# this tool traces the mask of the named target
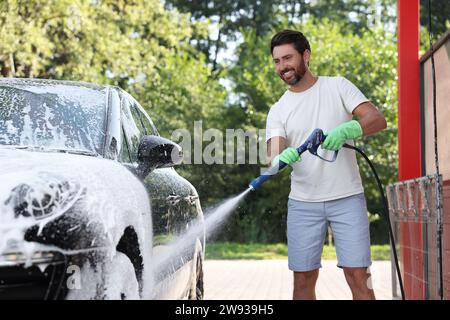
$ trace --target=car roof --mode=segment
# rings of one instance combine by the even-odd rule
[[[104,85],[87,82],[80,81],[60,80],[47,79],[27,78],[0,78],[0,85],[13,85],[11,86],[18,85],[36,86],[55,85],[60,85],[77,87],[86,88],[97,90],[102,90],[111,86],[109,85]]]

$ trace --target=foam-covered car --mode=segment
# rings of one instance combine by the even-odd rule
[[[80,82],[33,79],[1,78],[0,83],[0,299],[201,299],[203,295],[203,274],[202,267],[205,245],[203,214],[196,189],[172,167],[182,161],[182,150],[177,144],[160,136],[150,117],[134,98],[119,87]]]

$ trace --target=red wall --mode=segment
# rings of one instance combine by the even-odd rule
[[[443,192],[443,210],[444,214],[443,219],[443,239],[442,237],[443,245],[443,291],[444,299],[450,299],[450,180],[446,180],[448,181],[444,181]]]

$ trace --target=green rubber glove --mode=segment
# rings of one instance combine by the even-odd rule
[[[280,160],[289,165],[290,165],[297,161],[301,160],[301,158],[296,149],[292,147],[289,147],[285,149],[278,155],[272,160],[272,165],[278,164]]]
[[[363,131],[358,121],[354,120],[351,120],[340,125],[325,134],[326,138],[322,145],[322,148],[328,150],[340,150],[345,142],[346,140],[359,138],[363,136]]]

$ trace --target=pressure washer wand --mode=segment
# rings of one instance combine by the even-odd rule
[[[332,160],[328,160],[323,158],[317,154],[317,150],[321,144],[325,139],[325,135],[321,129],[317,128],[310,135],[303,144],[296,149],[299,155],[303,153],[308,150],[309,152],[325,161],[331,162],[335,161],[337,155],[337,151],[336,151]],[[288,165],[280,160],[278,164],[276,164],[271,167],[265,172],[260,176],[252,181],[249,185],[250,190],[255,190],[271,177],[279,172]]]

